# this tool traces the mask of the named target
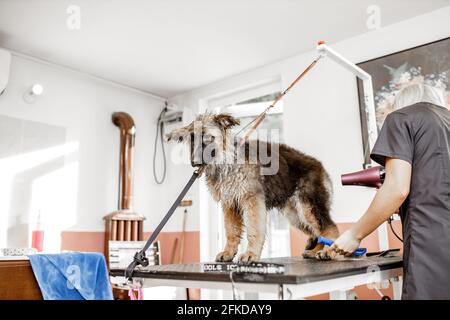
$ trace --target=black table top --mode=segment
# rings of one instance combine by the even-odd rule
[[[401,257],[376,257],[346,258],[338,260],[326,261],[321,261],[310,259],[304,259],[300,257],[285,257],[281,258],[262,259],[262,261],[285,265],[285,270],[284,274],[234,274],[233,278],[235,282],[269,283],[282,284],[300,284],[366,273],[373,270],[377,267],[382,270],[401,268],[403,264]],[[168,279],[175,280],[204,281],[209,281],[230,282],[229,272],[203,272],[201,263],[193,263],[191,264],[184,264],[162,265],[148,267],[146,271],[135,270],[133,277],[140,278]],[[110,270],[110,276],[124,276],[124,270],[122,269]]]

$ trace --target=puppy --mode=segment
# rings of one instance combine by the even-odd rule
[[[330,209],[332,190],[329,176],[319,161],[284,144],[269,143],[256,140],[249,141],[242,145],[234,139],[230,129],[240,123],[230,115],[205,113],[200,115],[190,124],[166,135],[166,140],[189,143],[192,166],[203,165],[207,184],[214,200],[221,203],[224,214],[226,237],[225,249],[216,256],[216,261],[233,261],[245,226],[248,243],[246,251],[239,256],[239,262],[247,263],[259,260],[265,239],[267,212],[274,207],[288,218],[291,225],[303,231],[309,238],[303,256],[307,258],[328,259],[332,258],[330,252],[324,249],[323,245],[316,242],[319,235],[335,240],[339,235],[338,230],[330,215]]]

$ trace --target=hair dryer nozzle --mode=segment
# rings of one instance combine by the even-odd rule
[[[345,174],[341,175],[341,179],[342,185],[353,185],[370,187],[375,188],[380,188],[384,181],[385,173],[384,167],[379,166],[371,168],[352,173]]]

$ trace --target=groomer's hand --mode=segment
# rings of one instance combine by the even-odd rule
[[[359,247],[361,240],[356,237],[353,232],[351,228],[345,232],[339,237],[336,239],[330,249],[338,254],[340,254],[346,256],[351,256],[354,251]]]

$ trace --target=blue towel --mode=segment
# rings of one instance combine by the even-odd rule
[[[72,253],[52,254],[40,254],[30,255],[29,257],[33,271],[45,300],[112,300],[113,296],[105,260],[103,255],[98,253],[90,253],[70,252]]]

